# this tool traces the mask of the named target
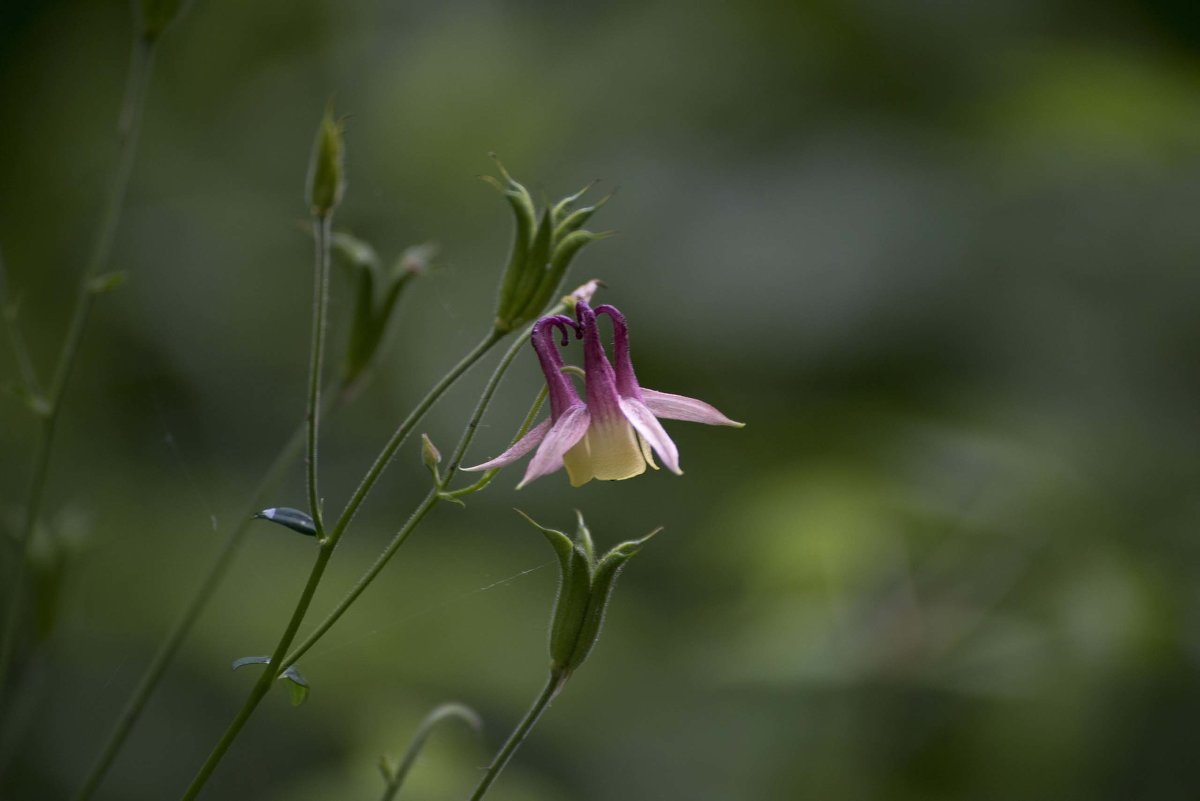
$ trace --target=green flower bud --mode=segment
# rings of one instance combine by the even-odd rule
[[[327,106],[316,135],[307,178],[307,196],[313,215],[325,216],[332,212],[341,202],[345,189],[344,166],[344,147],[343,128],[340,121],[334,119],[332,103]]]
[[[549,647],[552,671],[566,678],[582,665],[597,641],[616,579],[625,564],[661,529],[657,529],[641,539],[620,543],[597,561],[589,532],[581,513],[577,512],[578,527],[574,540],[560,531],[547,528],[520,512],[534,527],[541,531],[556,552],[560,568],[560,585],[551,622]]]
[[[435,480],[439,478],[439,469],[438,467],[442,460],[442,456],[440,452],[430,439],[427,434],[422,433],[421,437],[422,445],[422,461],[435,477]]]
[[[483,177],[503,194],[514,214],[514,235],[509,257],[501,283],[498,300],[495,326],[498,331],[505,332],[512,330],[538,317],[553,298],[571,262],[582,246],[606,235],[580,230],[582,226],[607,198],[588,208],[572,211],[572,206],[591,185],[557,202],[538,213],[534,202],[526,188],[511,177],[497,160],[502,180],[487,176]]]

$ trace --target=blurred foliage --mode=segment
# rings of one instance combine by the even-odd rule
[[[537,196],[571,191],[594,177],[620,189],[603,221],[621,233],[581,254],[574,277],[601,277],[630,321],[639,376],[649,387],[705,398],[749,426],[742,432],[671,423],[688,472],[570,490],[560,474],[514,495],[515,471],[460,508],[439,508],[351,613],[302,662],[312,693],[301,708],[275,693],[212,780],[211,798],[317,799],[379,796],[378,756],[398,753],[431,707],[454,698],[481,712],[484,742],[452,726],[431,740],[400,798],[461,799],[541,684],[555,571],[542,542],[509,508],[562,527],[582,508],[601,548],[666,526],[622,583],[598,647],[489,796],[505,799],[1194,799],[1200,792],[1191,739],[1199,711],[1200,331],[1200,13],[1185,0],[913,2],[862,0],[569,4],[515,0],[412,4],[199,0],[163,34],[139,157],[112,267],[130,280],[100,301],[67,402],[32,586],[38,597],[0,747],[6,798],[62,798],[76,787],[117,712],[269,461],[302,416],[311,266],[303,190],[312,125],[331,94],[346,113],[348,189],[337,223],[387,255],[427,240],[440,243],[439,265],[405,291],[396,338],[370,387],[325,428],[325,493],[341,502],[402,413],[487,327],[507,246],[508,210],[476,177],[496,150]],[[125,1],[15,0],[0,7],[0,242],[32,352],[44,374],[60,338],[114,153],[114,128],[131,30]],[[269,650],[301,585],[311,542],[262,523],[139,725],[99,797],[135,801],[178,795],[254,680],[230,660]],[[314,608],[325,610],[358,575],[428,486],[413,437],[344,542]],[[0,522],[19,517],[34,426],[19,399],[0,399]],[[474,455],[494,455],[516,428],[539,380],[531,355],[518,364],[487,419]],[[474,373],[423,424],[435,442],[452,442],[484,377]],[[342,273],[333,300],[344,343],[355,285]],[[298,469],[275,503],[303,504]],[[4,348],[0,381],[18,375]]]

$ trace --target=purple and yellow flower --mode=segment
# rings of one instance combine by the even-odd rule
[[[741,427],[712,406],[696,399],[640,387],[630,358],[627,322],[615,307],[605,304],[593,309],[583,299],[576,304],[576,321],[562,315],[543,318],[535,324],[530,338],[547,383],[551,417],[536,426],[501,455],[485,463],[463,470],[486,470],[510,464],[537,447],[519,487],[565,466],[572,486],[579,486],[593,479],[621,480],[644,473],[647,464],[656,469],[654,453],[671,472],[681,474],[677,447],[658,420],[669,419]],[[583,339],[586,402],[563,372],[564,364],[554,341],[555,332],[562,333],[564,346],[568,343],[570,329]],[[609,315],[613,323],[615,370],[604,350],[596,322],[599,314]]]

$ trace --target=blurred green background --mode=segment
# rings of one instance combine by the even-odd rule
[[[441,243],[439,267],[410,287],[392,345],[370,390],[324,429],[324,493],[339,505],[404,412],[486,329],[511,225],[502,199],[478,180],[493,149],[534,192],[561,195],[596,177],[620,191],[592,225],[620,233],[582,252],[572,278],[601,277],[631,323],[635,361],[645,386],[704,398],[749,425],[742,432],[669,422],[687,471],[571,490],[561,472],[516,494],[514,469],[463,508],[439,507],[347,617],[301,663],[314,691],[302,708],[273,693],[218,771],[205,797],[309,800],[379,796],[378,755],[397,755],[429,707],[456,698],[484,715],[483,740],[454,725],[436,733],[401,798],[461,799],[542,684],[555,575],[550,549],[510,508],[566,528],[580,507],[602,547],[664,525],[667,529],[624,573],[599,646],[489,795],[497,801],[656,799],[1195,799],[1200,793],[1194,722],[1200,717],[1200,376],[1200,8],[1185,0],[1078,0],[554,3],[481,1],[432,3],[201,0],[163,37],[133,180],[112,263],[132,280],[98,305],[66,406],[38,550],[39,623],[25,630],[0,742],[3,799],[58,799],[74,790],[151,655],[246,505],[248,492],[303,413],[311,266],[302,189],[312,134],[329,95],[348,119],[349,193],[337,221],[391,257],[421,240]],[[8,2],[0,10],[0,245],[42,375],[58,347],[116,151],[113,132],[129,48],[125,2]],[[254,681],[229,661],[270,650],[308,571],[312,542],[266,525],[253,532],[222,592],[188,641],[98,797],[136,801],[177,797]],[[339,550],[314,609],[327,609],[370,561],[428,486],[415,439],[406,445]],[[30,415],[0,398],[0,520],[15,533],[33,446]],[[471,455],[481,460],[504,447],[538,385],[531,353],[510,374]],[[475,370],[420,427],[450,448],[487,371]],[[294,470],[276,503],[303,506],[303,478]],[[350,283],[337,275],[334,317],[344,322]],[[0,377],[17,375],[6,347]]]

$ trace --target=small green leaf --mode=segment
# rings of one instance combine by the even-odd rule
[[[308,514],[298,509],[282,507],[264,509],[253,516],[257,519],[264,519],[279,524],[304,535],[315,537],[317,533],[314,521]]]
[[[292,706],[298,706],[306,700],[309,692],[309,684],[294,665],[289,667],[278,677],[280,681],[286,682]],[[257,664],[270,665],[270,656],[251,656],[233,660],[232,669],[236,670],[247,665]]]
[[[232,664],[232,669],[236,670],[244,666],[252,664],[270,664],[270,656],[251,656],[249,657],[245,657],[234,660]]]
[[[287,682],[291,702],[292,706],[300,706],[307,698],[309,693],[310,687],[307,681],[293,665],[288,667],[280,676],[278,680]]]
[[[124,271],[116,271],[99,275],[93,278],[89,283],[89,291],[94,294],[102,294],[110,292],[116,289],[125,283],[128,278],[128,273]]]

